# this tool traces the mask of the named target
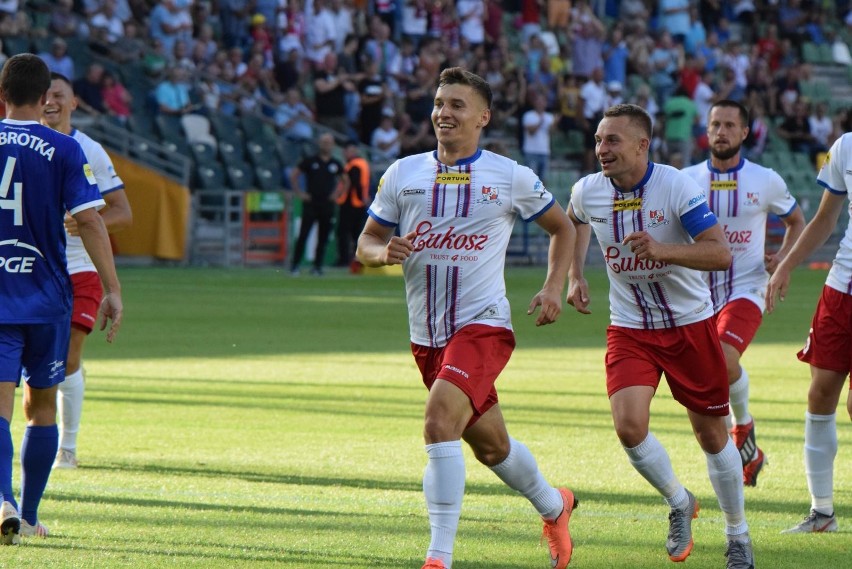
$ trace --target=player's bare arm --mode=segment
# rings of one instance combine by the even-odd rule
[[[128,199],[124,190],[118,190],[103,195],[103,199],[108,205],[99,212],[102,217],[108,233],[112,234],[132,226],[132,210]],[[65,228],[69,235],[75,236],[79,236],[79,231],[77,227],[77,223],[73,216],[66,214],[64,221]]]
[[[121,324],[123,313],[123,307],[120,286],[116,271],[111,247],[106,227],[102,218],[95,209],[89,208],[78,212],[74,214],[82,241],[103,283],[104,295],[101,305],[101,313],[100,330],[106,329],[107,321],[111,321],[106,338],[108,342],[114,341]]]
[[[582,314],[590,314],[589,306],[590,300],[588,289],[588,284],[584,276],[584,267],[591,236],[591,226],[580,222],[573,213],[573,210],[569,204],[567,214],[575,229],[576,235],[573,258],[568,275],[569,283],[566,302]]]
[[[382,225],[369,217],[365,227],[359,238],[356,254],[359,261],[367,267],[377,267],[387,265],[400,265],[413,253],[414,246],[412,241],[417,234],[413,231],[402,237],[394,235],[395,228]]]
[[[664,262],[698,270],[709,271],[726,270],[731,266],[732,258],[728,244],[721,226],[717,224],[696,235],[693,243],[685,244],[662,243],[655,240],[645,231],[632,232],[623,239],[622,244],[629,245],[632,251],[639,259]]]
[[[542,289],[532,298],[527,314],[533,314],[540,305],[541,310],[536,320],[536,326],[550,324],[556,321],[561,313],[562,295],[567,274],[572,261],[576,232],[573,225],[559,206],[552,206],[535,221],[550,235],[550,244],[548,254],[548,272]]]
[[[787,216],[781,219],[785,227],[785,231],[781,246],[775,254],[769,255],[765,255],[765,267],[768,273],[773,274],[778,265],[788,254],[802,233],[806,224],[801,208],[797,207]]]
[[[776,298],[783,302],[789,286],[791,272],[818,248],[824,244],[830,236],[839,219],[840,213],[846,208],[846,194],[839,195],[824,191],[818,210],[813,218],[807,225],[793,247],[783,260],[777,266],[769,281],[766,292],[766,310],[769,314],[776,308]]]

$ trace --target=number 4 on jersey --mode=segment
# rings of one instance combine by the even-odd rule
[[[13,224],[17,226],[23,225],[22,190],[22,183],[18,182],[14,184],[13,194],[11,198],[7,199],[12,182],[12,177],[17,158],[11,157],[7,157],[5,166],[0,183],[0,209],[11,209],[14,213],[14,220]]]

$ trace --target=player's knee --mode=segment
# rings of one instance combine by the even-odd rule
[[[479,462],[488,467],[496,466],[504,461],[509,454],[510,448],[507,441],[494,441],[487,444],[480,444],[475,447],[471,447],[475,457]]]
[[[625,418],[621,418],[614,421],[616,434],[624,447],[629,448],[634,448],[643,442],[648,435],[648,426],[640,421],[633,419]]]

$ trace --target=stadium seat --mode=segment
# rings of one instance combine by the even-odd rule
[[[200,166],[210,163],[218,162],[216,150],[213,146],[203,142],[194,142],[190,144],[193,157],[197,165]]]
[[[222,140],[235,140],[237,137],[242,142],[242,133],[239,121],[236,117],[219,113],[217,114],[211,114],[209,118],[211,126],[211,130],[217,139]]]
[[[249,140],[246,144],[246,152],[252,165],[257,166],[264,166],[268,168],[280,168],[280,161],[274,145],[270,146]]]
[[[182,116],[180,122],[183,132],[188,142],[192,143],[201,142],[216,148],[217,144],[216,138],[212,135],[210,122],[208,118],[202,115],[194,113],[190,113]]]
[[[243,151],[242,140],[235,143],[231,140],[227,140],[220,138],[218,148],[221,161],[227,166],[233,165],[238,166],[244,166],[246,162],[243,156]]]
[[[153,122],[147,114],[134,112],[128,119],[127,124],[128,129],[135,134],[154,140],[156,137]]]
[[[2,38],[4,53],[10,57],[17,54],[31,52],[31,41],[29,37],[25,36],[11,36]]]
[[[226,166],[226,176],[229,188],[236,190],[248,190],[254,188],[254,174],[250,166],[244,164],[242,165],[231,164]]]
[[[280,169],[275,169],[265,166],[257,165],[254,170],[256,181],[259,189],[266,191],[277,191],[282,189]]]
[[[804,42],[802,45],[802,56],[805,63],[814,64],[820,63],[820,56],[819,51],[817,45],[812,42]]]
[[[154,121],[157,133],[162,140],[167,141],[172,141],[178,139],[185,139],[181,125],[180,118],[176,116],[163,114],[158,114],[154,119]]]
[[[221,190],[226,189],[226,181],[224,169],[218,162],[210,162],[199,165],[196,170],[197,179],[200,187],[206,190]]]

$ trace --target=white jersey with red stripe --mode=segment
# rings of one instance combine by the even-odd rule
[[[707,193],[709,205],[724,229],[733,259],[731,267],[725,271],[713,271],[702,273],[710,288],[714,309],[717,313],[729,302],[742,298],[747,299],[757,305],[761,312],[765,309],[765,293],[769,275],[765,269],[765,243],[767,214],[772,213],[783,218],[792,213],[797,207],[797,202],[789,192],[783,178],[774,171],[742,158],[736,167],[723,172],[713,167],[709,160],[682,170],[697,182],[698,186]]]
[[[102,196],[124,188],[124,184],[122,180],[116,173],[112,162],[108,155],[101,145],[79,130],[73,129],[70,134],[81,146],[94,175],[98,188]],[[66,246],[67,266],[69,274],[73,274],[81,272],[96,272],[95,267],[87,253],[80,237],[68,235],[66,231]]]
[[[649,163],[646,174],[635,187],[623,191],[600,172],[581,179],[573,186],[570,207],[579,222],[591,224],[603,254],[610,283],[609,299],[612,325],[637,329],[657,329],[678,327],[703,320],[713,315],[710,293],[699,271],[659,261],[645,261],[638,259],[629,246],[621,243],[633,231],[646,231],[656,242],[687,244],[692,243],[694,237],[717,223],[715,216],[709,209],[704,193],[691,178],[674,168],[666,165]]]
[[[532,170],[510,159],[488,151],[478,150],[474,155],[451,166],[442,164],[434,151],[402,158],[391,165],[380,180],[378,193],[368,212],[373,219],[384,226],[397,226],[400,235],[417,232],[413,242],[415,250],[403,265],[409,314],[410,336],[414,344],[441,348],[464,325],[475,323],[511,329],[510,309],[505,289],[504,270],[506,252],[516,218],[531,222],[557,203]]]
[[[845,133],[833,143],[817,176],[817,183],[833,194],[838,195],[846,195],[852,203],[852,133]],[[852,215],[840,244],[827,278],[826,285],[845,294],[852,294]]]

